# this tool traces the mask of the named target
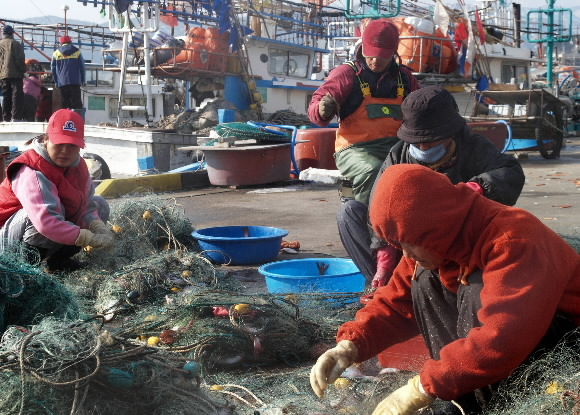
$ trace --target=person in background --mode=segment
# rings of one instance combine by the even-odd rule
[[[39,253],[30,257],[46,259],[46,265],[49,271],[67,270],[78,268],[78,263],[71,259],[82,247],[105,248],[113,245],[113,235],[110,229],[105,223],[108,219],[109,209],[107,202],[101,197],[94,194],[94,186],[84,160],[80,155],[80,149],[84,147],[84,122],[79,114],[67,109],[61,109],[53,114],[48,123],[46,133],[31,140],[32,147],[14,159],[8,166],[5,179],[0,185],[0,249],[16,240],[24,245],[26,253]]]
[[[41,89],[42,83],[40,79],[33,75],[24,78],[23,84],[24,100],[24,104],[23,117],[25,121],[29,121],[31,122],[35,121],[35,116],[37,109],[38,102],[41,94]]]
[[[310,381],[314,392],[321,397],[328,385],[353,363],[365,361],[392,345],[421,334],[430,353],[418,374],[379,403],[372,415],[410,415],[439,399],[444,400],[429,408],[431,414],[480,414],[497,390],[497,385],[523,363],[535,361],[562,341],[569,347],[577,347],[578,333],[574,331],[580,324],[580,256],[568,243],[529,212],[490,200],[465,183],[453,184],[447,176],[420,165],[400,164],[388,168],[378,181],[370,208],[370,218],[377,236],[403,251],[403,257],[387,285],[378,289],[374,298],[356,313],[355,320],[341,325],[336,336],[337,346],[321,355],[312,369]]]
[[[402,141],[394,146],[381,167],[377,179],[394,164],[421,164],[446,175],[454,183],[464,182],[468,187],[490,199],[510,206],[516,203],[525,182],[525,176],[520,164],[513,156],[501,153],[489,140],[479,134],[473,134],[460,114],[455,99],[445,88],[431,86],[414,91],[407,97],[402,106],[403,124],[396,134]],[[376,236],[368,222],[368,206],[357,201],[350,200],[340,206],[337,216],[339,232],[343,245],[348,253],[372,287],[376,288],[386,284],[401,256],[401,252]],[[405,198],[404,192],[398,197]]]
[[[308,108],[308,115],[311,122],[322,127],[327,126],[334,116],[338,116],[339,122],[335,144],[335,155],[336,165],[341,174],[352,182],[354,199],[368,206],[371,189],[380,167],[392,146],[399,141],[395,135],[402,121],[400,105],[408,94],[419,88],[419,84],[408,68],[400,64],[397,53],[399,35],[397,27],[387,19],[382,18],[369,22],[362,34],[362,42],[356,53],[356,60],[340,65],[332,70],[323,84],[314,93]]]
[[[52,91],[47,89],[46,87],[42,86],[40,90],[40,96],[35,115],[35,120],[38,122],[47,122],[52,114]]]
[[[60,92],[61,96],[61,107],[81,111],[83,107],[80,86],[86,84],[86,72],[84,59],[79,49],[72,45],[72,41],[68,34],[59,38],[60,47],[53,53],[51,63],[51,70],[54,81]]]
[[[3,98],[2,107],[3,121],[23,121],[23,79],[27,70],[25,62],[25,55],[23,45],[13,38],[14,30],[12,26],[6,25],[3,29],[3,38],[0,42],[0,80]]]

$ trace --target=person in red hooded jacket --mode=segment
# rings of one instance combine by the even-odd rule
[[[5,180],[0,184],[0,249],[17,242],[24,246],[25,259],[31,262],[45,258],[48,271],[69,270],[79,265],[69,259],[83,247],[104,248],[113,245],[113,235],[110,229],[105,223],[108,218],[109,206],[103,198],[94,194],[94,186],[84,159],[80,155],[80,151],[84,146],[84,121],[80,115],[68,109],[61,109],[53,114],[49,120],[46,133],[31,140],[32,147],[14,159],[7,168]]]
[[[506,378],[524,362],[553,347],[580,324],[580,255],[558,235],[527,211],[503,205],[484,197],[463,183],[452,184],[447,176],[420,165],[399,164],[389,167],[377,183],[370,211],[373,228],[380,237],[403,251],[403,257],[386,286],[379,288],[371,301],[355,315],[355,320],[342,325],[337,332],[337,346],[321,355],[311,372],[311,386],[318,396],[351,364],[367,360],[392,345],[421,334],[430,352],[430,357],[417,375],[378,404],[372,415],[409,415],[431,404],[436,398],[459,403],[466,413],[479,413],[492,394],[496,383]],[[461,413],[450,402],[441,413],[450,414]]]

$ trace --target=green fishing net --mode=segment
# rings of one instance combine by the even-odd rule
[[[268,142],[268,141],[279,142],[290,142],[293,134],[287,129],[276,127],[275,125],[267,126],[257,125],[259,124],[252,125],[245,123],[235,122],[219,124],[212,129],[219,137],[236,137],[237,140],[254,140]],[[215,139],[207,143],[206,145],[212,145],[220,140]]]
[[[0,254],[0,333],[4,330],[6,325],[28,325],[36,323],[42,317],[51,315],[65,319],[73,319],[79,316],[79,305],[75,297],[55,276],[48,274],[36,265],[31,265],[23,259],[37,256],[32,260],[33,264],[38,264],[40,260],[36,251],[32,252],[18,243],[13,243],[5,248]]]

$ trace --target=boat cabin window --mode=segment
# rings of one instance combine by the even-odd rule
[[[280,75],[301,78],[306,78],[308,75],[308,69],[310,66],[310,54],[291,50],[287,50],[279,48],[271,47],[269,49],[268,72],[273,75]]]
[[[96,69],[86,69],[86,82],[88,86],[96,86],[109,87],[113,87],[113,72],[108,71],[104,71]]]
[[[506,64],[502,65],[501,83],[509,84],[515,82],[515,84],[519,86],[520,89],[529,89],[528,64]]]

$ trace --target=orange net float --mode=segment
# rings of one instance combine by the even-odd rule
[[[436,28],[434,36],[442,40],[433,40],[432,45],[432,50],[428,61],[426,70],[429,72],[433,72],[441,74],[449,74],[454,72],[457,68],[457,61],[458,57],[457,52],[451,39],[449,36],[443,34],[440,28]]]
[[[400,18],[392,18],[391,20],[398,29],[400,38],[397,51],[403,64],[409,67],[414,72],[426,72],[433,44],[433,40],[421,36],[432,37],[432,34],[420,31],[413,25],[407,22],[405,17]]]

